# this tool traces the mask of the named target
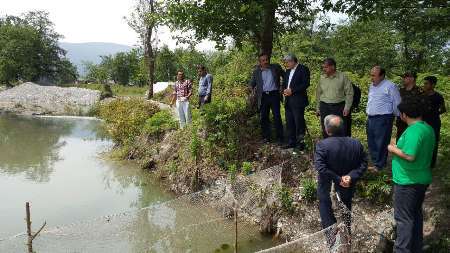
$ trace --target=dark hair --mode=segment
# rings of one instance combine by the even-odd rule
[[[203,65],[201,64],[197,66],[197,69],[204,70],[206,70],[206,67]]]
[[[418,118],[423,116],[423,112],[424,102],[423,100],[417,97],[411,97],[413,98],[408,98],[408,99],[401,102],[397,107],[400,112],[411,118]]]
[[[178,69],[176,73],[178,74],[180,72],[184,74],[184,69]]]
[[[334,66],[336,69],[336,61],[332,58],[327,58],[323,60],[323,64]]]
[[[430,82],[431,84],[436,85],[438,80],[437,79],[435,76],[427,76],[423,79]]]
[[[265,52],[261,52],[258,54],[258,58],[262,57],[263,56],[267,56],[269,59],[270,57],[269,53]]]

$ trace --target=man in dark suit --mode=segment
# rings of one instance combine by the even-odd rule
[[[327,115],[324,120],[324,127],[329,138],[324,139],[317,143],[314,158],[314,166],[318,173],[318,187],[319,209],[322,226],[325,229],[336,223],[336,219],[333,213],[330,193],[332,182],[334,182],[335,190],[343,204],[348,208],[348,211],[343,213],[347,216],[343,218],[350,233],[350,216],[351,204],[356,182],[363,174],[367,169],[367,155],[362,145],[359,140],[349,137],[345,137],[345,129],[343,119],[335,115]],[[327,239],[330,246],[332,246],[334,236],[328,229]]]
[[[288,136],[288,144],[285,148],[296,148],[303,149],[304,147],[303,139],[306,131],[306,124],[304,116],[305,108],[308,104],[307,89],[310,84],[310,70],[305,66],[298,63],[298,60],[295,55],[289,54],[284,59],[286,65],[288,70],[286,72],[283,81],[283,94],[285,98],[285,112]]]
[[[271,136],[270,120],[269,117],[270,110],[272,111],[277,137],[279,142],[282,143],[283,139],[283,129],[280,111],[281,94],[280,93],[280,78],[284,75],[284,71],[279,64],[270,64],[270,60],[269,55],[265,53],[261,53],[258,58],[259,64],[253,72],[250,84],[251,88],[256,90],[256,95],[257,99],[263,138],[265,142],[270,142]]]

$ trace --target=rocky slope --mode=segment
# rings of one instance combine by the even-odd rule
[[[6,90],[0,91],[0,112],[9,112],[18,114],[33,115],[86,115],[92,107],[100,100],[100,92],[98,91],[74,87],[66,88],[51,86],[42,86],[29,82],[25,83]]]

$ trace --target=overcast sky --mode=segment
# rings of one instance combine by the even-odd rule
[[[0,0],[0,15],[17,15],[32,10],[44,10],[48,12],[51,20],[55,26],[55,30],[64,37],[61,41],[68,42],[110,42],[128,45],[132,46],[138,44],[138,38],[136,33],[129,27],[124,19],[125,16],[129,16],[135,2],[134,0]],[[171,37],[168,31],[161,34],[161,42],[168,45],[172,48],[176,47],[176,43]],[[208,50],[214,46],[210,43],[203,43],[197,47],[202,50]]]
[[[18,15],[25,12],[33,10],[44,10],[48,12],[57,32],[65,37],[61,41],[68,42],[110,42],[132,46],[138,44],[138,39],[137,35],[127,24],[124,17],[129,16],[134,6],[135,0],[0,0],[0,15]],[[172,39],[168,29],[164,29],[160,35],[160,43],[169,45],[172,49],[176,47],[176,41]],[[203,42],[196,47],[200,50],[212,50],[214,44],[210,42]],[[344,16],[343,15],[332,14],[331,16],[332,22]]]

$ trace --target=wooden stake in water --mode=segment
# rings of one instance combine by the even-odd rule
[[[235,245],[234,249],[235,248],[234,252],[237,253],[238,251],[238,217],[237,204],[235,204],[234,212],[235,226]]]
[[[46,223],[45,221],[44,223],[38,231],[34,234],[32,234],[31,227],[31,220],[30,207],[29,202],[26,202],[26,218],[27,228],[28,242],[27,240],[28,251],[29,253],[33,253],[32,243],[35,238],[42,230],[45,227]]]

